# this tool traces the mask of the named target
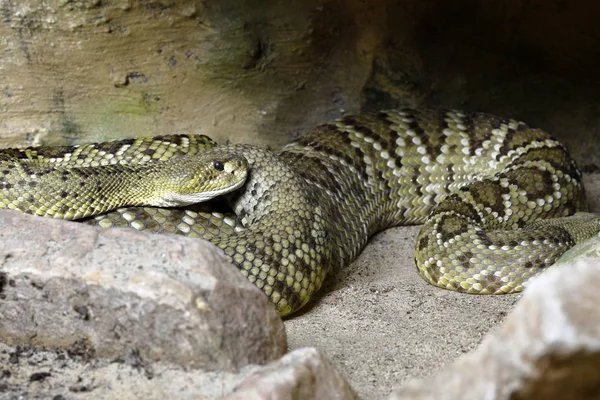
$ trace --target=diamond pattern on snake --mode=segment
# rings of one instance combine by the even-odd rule
[[[321,125],[303,134],[276,153],[251,145],[218,146],[204,135],[176,135],[125,140],[78,146],[7,149],[1,153],[0,207],[57,218],[80,219],[89,224],[107,227],[129,227],[148,232],[176,233],[205,239],[217,245],[241,272],[267,295],[282,316],[292,313],[306,304],[321,286],[327,274],[353,261],[373,234],[391,226],[422,224],[415,246],[415,259],[419,275],[435,286],[467,293],[498,294],[522,291],[531,277],[551,266],[559,256],[575,244],[595,235],[600,231],[600,215],[587,213],[581,174],[565,148],[545,132],[517,121],[485,114],[421,109],[401,109],[346,117]],[[225,213],[213,208],[213,203],[189,204],[225,194],[232,213]]]

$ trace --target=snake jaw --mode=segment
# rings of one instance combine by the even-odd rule
[[[230,184],[226,186],[214,189],[187,193],[176,192],[174,191],[166,193],[163,196],[159,201],[158,207],[176,207],[189,205],[207,201],[219,196],[233,191],[238,189],[246,183],[247,172],[241,171],[236,174],[235,180]]]

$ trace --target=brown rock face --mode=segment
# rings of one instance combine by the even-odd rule
[[[163,361],[187,367],[209,370],[232,370],[248,364],[263,364],[281,357],[286,352],[286,337],[282,322],[265,296],[242,276],[236,268],[226,262],[220,250],[205,242],[176,236],[148,235],[133,230],[96,228],[62,221],[24,215],[11,211],[1,210],[0,218],[0,340],[8,344],[74,351],[87,357],[126,359],[133,353],[144,362]]]
[[[204,133],[218,140],[281,146],[297,133],[345,113],[402,106],[428,106],[487,112],[518,118],[548,130],[564,141],[581,164],[600,163],[600,145],[595,138],[600,121],[597,105],[600,81],[597,77],[600,5],[585,0],[536,2],[459,0],[455,1],[345,1],[227,0],[215,2],[184,1],[76,1],[6,0],[0,6],[1,63],[0,90],[0,145],[60,144],[169,133]]]
[[[534,281],[500,330],[486,339],[475,352],[463,357],[433,379],[408,384],[394,393],[390,399],[490,399],[583,400],[600,398],[600,312],[596,306],[600,300],[597,288],[600,283],[600,262],[598,258],[587,258],[581,257],[570,265],[562,265],[547,272]],[[596,251],[599,247],[600,240],[594,240]]]
[[[356,95],[367,78],[372,50],[372,17],[379,9],[357,3],[347,10],[344,1],[328,3],[322,1],[294,2],[271,0],[264,2],[226,0],[217,2],[177,1],[132,1],[128,0],[45,2],[33,0],[3,2],[0,34],[7,38],[1,50],[3,74],[0,78],[0,109],[4,113],[0,129],[0,144],[25,144],[90,142],[122,137],[145,136],[169,133],[204,133],[215,139],[278,145],[284,143],[294,131],[311,127],[323,120],[338,116],[342,110],[357,110],[360,102]]]

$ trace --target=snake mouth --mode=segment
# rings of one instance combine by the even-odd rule
[[[246,180],[245,174],[241,175],[238,181],[230,185],[220,188],[212,190],[208,190],[187,194],[179,193],[175,192],[165,193],[159,204],[156,206],[161,207],[174,207],[187,206],[193,204],[205,202],[221,195],[229,193],[238,189],[244,185]]]
[[[244,173],[239,177],[239,181],[229,186],[219,189],[215,189],[215,190],[198,193],[202,197],[206,197],[202,200],[198,202],[200,202],[209,200],[224,194],[226,194],[236,190],[240,188],[245,184],[247,175],[248,174]]]

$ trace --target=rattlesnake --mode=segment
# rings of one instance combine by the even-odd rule
[[[597,234],[600,229],[600,216],[585,213],[585,195],[579,171],[563,146],[541,130],[531,128],[521,122],[478,113],[401,109],[341,118],[304,133],[276,154],[256,146],[228,145],[209,150],[213,161],[243,155],[250,168],[245,186],[227,196],[235,216],[222,214],[203,205],[187,208],[126,207],[88,219],[86,223],[103,226],[128,226],[151,232],[169,232],[204,238],[216,244],[250,281],[262,290],[276,306],[282,316],[302,308],[320,287],[327,273],[352,261],[374,233],[394,225],[423,224],[415,244],[415,259],[420,275],[436,286],[471,293],[508,293],[522,290],[529,278],[552,264],[565,251],[576,243]],[[60,161],[79,151],[81,159],[104,159],[123,149],[124,140],[94,147],[94,155],[82,154],[77,148],[45,148],[38,151],[43,161],[50,157]],[[181,153],[196,152],[189,144],[200,141],[197,136],[166,136],[155,140]],[[152,158],[157,151],[147,148],[133,153]],[[72,197],[68,194],[54,199],[62,205]],[[3,159],[14,160],[14,154],[9,151]],[[0,199],[0,207],[8,203]]]

